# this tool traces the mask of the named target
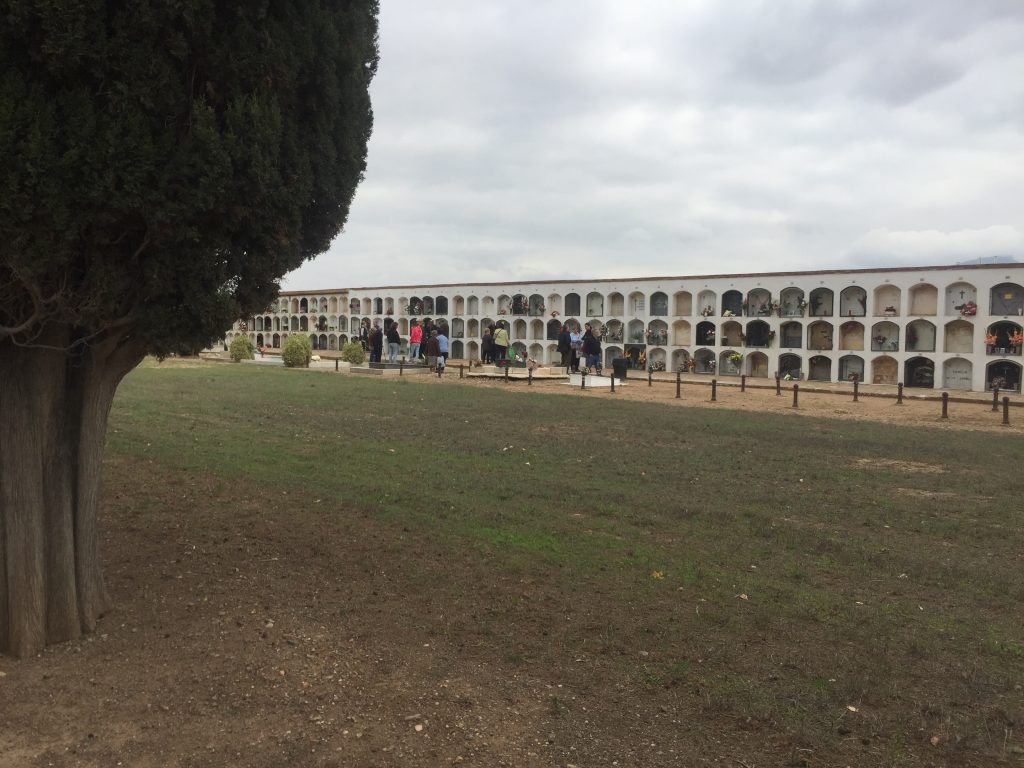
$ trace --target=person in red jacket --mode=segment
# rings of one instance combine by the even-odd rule
[[[423,330],[418,321],[414,319],[412,319],[409,335],[409,360],[412,362],[418,361],[420,348],[422,341],[422,336]]]

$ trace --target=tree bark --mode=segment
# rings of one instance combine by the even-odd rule
[[[110,408],[119,382],[144,356],[143,344],[131,331],[123,329],[83,346],[71,346],[76,336],[71,328],[49,328],[34,340],[35,346],[18,346],[9,339],[0,340],[0,651],[22,658],[40,651],[45,645],[70,640],[93,630],[110,603],[100,569],[97,523],[105,433]]]

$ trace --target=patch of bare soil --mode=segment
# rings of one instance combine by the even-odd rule
[[[910,461],[881,458],[863,458],[857,460],[855,464],[864,469],[892,469],[908,473],[941,474],[947,471],[944,467],[937,465]]]

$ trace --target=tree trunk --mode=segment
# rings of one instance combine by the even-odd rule
[[[136,366],[143,356],[142,342],[122,330],[101,341],[67,351],[75,335],[67,328],[52,328],[35,340],[36,346],[17,346],[8,339],[0,341],[0,651],[21,657],[36,653],[48,644],[72,639],[92,630],[109,605],[98,558],[97,514],[107,418],[116,388],[126,373]]]

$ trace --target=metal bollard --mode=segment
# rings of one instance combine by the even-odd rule
[[[610,381],[611,393],[614,394],[615,392],[615,379],[614,372],[610,377]]]
[[[896,405],[903,405],[903,392],[904,386],[902,382],[899,382],[898,385],[897,400]]]
[[[404,357],[403,359],[399,364],[399,368],[400,376],[404,375],[403,374],[404,368]]]
[[[859,402],[859,380],[855,379],[853,383],[853,402]]]
[[[653,372],[649,369],[648,372],[648,379],[649,387],[653,386],[652,385]]]
[[[462,379],[464,378],[464,364],[460,363],[459,370],[459,378]]]
[[[528,386],[532,386],[533,373],[533,369],[529,367],[528,372]]]
[[[504,367],[504,379],[505,383],[508,383],[509,379],[509,367],[506,362],[506,364]]]
[[[744,374],[745,375],[741,375],[741,393],[745,392],[746,384],[746,375]]]
[[[586,373],[585,369],[581,369],[581,390],[584,390],[586,386]]]
[[[338,372],[339,370],[339,359],[337,358],[335,358],[335,371]]]
[[[1010,398],[1004,396],[1003,401],[1003,415],[1002,424],[1007,426],[1010,424],[1009,419],[1009,412]]]
[[[798,384],[793,384],[793,401],[792,408],[798,408],[798,396],[799,388]]]
[[[995,387],[993,390],[992,412],[996,412],[998,409],[999,392],[999,388]]]
[[[780,377],[777,373],[775,376],[776,396],[781,396],[781,381]]]
[[[949,396],[948,392],[942,392],[942,408],[941,419],[948,419],[948,404]]]
[[[711,401],[713,402],[717,401],[717,380],[712,378],[711,387]]]
[[[675,394],[676,399],[681,399],[681,373],[677,371],[676,384],[676,396]]]

